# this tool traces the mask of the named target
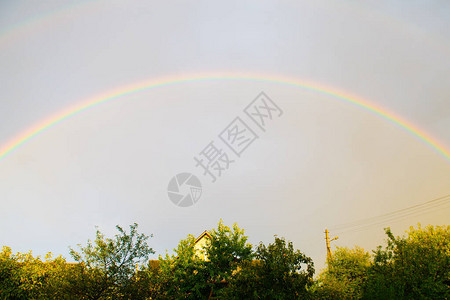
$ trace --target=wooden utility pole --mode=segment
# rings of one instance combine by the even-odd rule
[[[325,235],[327,251],[327,260],[330,261],[332,260],[331,248],[330,247],[330,242],[334,240],[338,239],[338,237],[334,237],[334,238],[330,240],[329,236],[329,232],[328,229],[325,229]]]
[[[330,262],[332,258],[332,256],[330,246],[329,233],[328,229],[325,229],[325,235],[327,251],[327,257]]]

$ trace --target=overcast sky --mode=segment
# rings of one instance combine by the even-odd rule
[[[141,232],[155,235],[148,243],[160,254],[172,249],[188,234],[196,235],[215,226],[221,217],[229,225],[236,222],[245,229],[252,243],[273,241],[273,234],[286,237],[323,268],[326,253],[323,230],[340,224],[385,214],[450,194],[450,162],[423,141],[381,116],[327,94],[273,81],[216,79],[203,81],[179,82],[123,96],[80,113],[46,130],[0,161],[0,244],[12,247],[14,251],[52,252],[68,257],[68,248],[94,237],[95,226],[112,236],[116,223],[125,226],[137,221]],[[57,1],[0,1],[0,149],[23,132],[71,107],[101,94],[142,82],[156,82],[162,78],[187,79],[209,74],[252,74],[260,78],[289,78],[293,81],[347,94],[375,105],[407,121],[426,133],[445,148],[450,150],[450,2],[444,1],[170,1]],[[449,223],[450,205],[441,205],[432,210],[368,227],[343,231],[333,246],[359,245],[369,251],[384,241],[383,227],[391,226],[397,235],[416,223],[441,225]],[[203,184],[202,196],[195,205],[183,208],[175,205],[168,199],[167,186],[172,176],[183,172],[195,174]],[[214,183],[197,167],[194,159],[212,141],[234,160]],[[220,141],[219,135],[238,116],[259,137],[238,157]],[[243,111],[262,90],[284,113],[274,116],[263,132]]]

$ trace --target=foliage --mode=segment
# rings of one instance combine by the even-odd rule
[[[374,263],[370,270],[368,283],[366,287],[365,298],[370,299],[446,299],[450,298],[450,226],[429,226],[423,229],[419,224],[418,228],[411,227],[406,236],[402,237],[395,237],[389,228],[385,229],[388,237],[386,249],[384,249],[380,246],[374,253]]]
[[[367,252],[360,248],[337,248],[323,273],[313,282],[314,267],[312,260],[283,239],[275,236],[275,241],[267,246],[261,243],[253,250],[242,230],[235,224],[230,228],[220,221],[216,229],[209,232],[211,237],[202,250],[206,256],[198,254],[194,236],[190,235],[180,242],[172,255],[167,254],[156,261],[147,261],[153,251],[146,242],[149,237],[137,232],[137,224],[131,225],[129,234],[117,225],[119,233],[113,238],[107,238],[97,229],[95,241],[88,241],[86,247],[80,246],[79,253],[71,248],[71,254],[78,263],[67,263],[63,257],[53,258],[50,252],[43,258],[33,256],[31,252],[14,254],[10,248],[4,246],[0,253],[0,299],[306,299],[450,299],[450,226],[411,227],[406,236],[396,237],[386,228],[387,244],[383,249],[380,245],[371,258]]]
[[[222,220],[220,220],[216,229],[214,229],[210,232],[211,237],[209,242],[205,248],[207,259],[205,265],[208,275],[208,283],[210,287],[210,295],[220,296],[222,292],[221,291],[228,283],[234,274],[242,264],[249,262],[253,259],[252,246],[248,241],[247,243],[248,237],[244,235],[244,230],[239,228],[236,222],[231,228],[225,225]]]
[[[313,282],[314,266],[312,260],[304,254],[298,250],[294,250],[292,242],[286,243],[284,238],[275,237],[275,242],[266,246],[260,243],[256,250],[255,261],[246,263],[242,265],[242,269],[238,271],[231,281],[230,288],[228,293],[229,298],[242,299],[240,298],[253,299],[304,299],[308,297],[307,288]]]
[[[333,253],[332,258],[327,261],[328,268],[320,275],[317,283],[318,287],[315,293],[318,298],[327,299],[359,299],[362,297],[363,289],[368,277],[368,270],[371,263],[369,253],[363,249],[356,246],[355,248],[351,249],[344,247],[338,247]]]
[[[43,260],[38,256],[34,258],[31,252],[13,254],[9,247],[3,247],[0,256],[0,297],[4,299],[42,299],[55,298],[61,291],[65,282],[65,278],[63,274],[67,273],[68,266],[63,258],[60,256],[52,260],[52,254],[48,253]]]
[[[180,241],[178,247],[174,250],[174,254],[170,256],[167,253],[164,258],[160,256],[159,270],[150,272],[159,291],[159,298],[179,299],[183,298],[190,299],[194,299],[216,297],[220,297],[222,289],[226,286],[232,275],[241,263],[252,259],[252,246],[246,242],[248,238],[244,235],[244,230],[240,229],[235,223],[232,228],[225,226],[221,220],[216,228],[209,232],[210,238],[203,249],[199,249],[206,254],[206,260],[202,259],[203,255],[199,255],[195,247],[195,237],[190,235],[185,239]]]
[[[80,245],[81,251],[70,250],[71,255],[79,263],[73,264],[67,263],[64,258],[60,257],[53,259],[51,253],[47,254],[44,260],[39,257],[33,257],[31,252],[13,254],[10,248],[4,247],[0,254],[0,298],[5,299],[110,299],[132,299],[146,298],[143,293],[136,294],[137,287],[142,287],[147,277],[138,272],[137,263],[145,264],[153,251],[146,243],[148,236],[137,233],[137,224],[132,224],[130,228],[130,233],[126,232],[118,225],[119,234],[112,239],[105,237],[101,232],[97,230],[95,242],[88,241],[86,248]]]
[[[152,281],[158,285],[158,297],[170,299],[197,299],[203,297],[207,292],[207,281],[204,261],[195,255],[195,237],[191,234],[185,239],[180,241],[176,249],[174,249],[174,254],[170,255],[166,253],[165,257],[160,256],[159,261],[159,270],[153,269],[152,275],[156,280]]]
[[[81,253],[70,248],[70,254],[79,264],[70,279],[74,291],[81,291],[80,297],[82,296],[91,299],[102,299],[107,298],[114,294],[116,298],[128,296],[124,293],[130,290],[130,283],[133,281],[137,271],[137,264],[147,264],[149,255],[155,252],[148,245],[146,241],[149,237],[143,234],[138,234],[137,230],[138,224],[130,225],[130,234],[117,225],[116,227],[119,232],[114,238],[105,238],[105,236],[97,229],[95,242],[88,241],[86,247],[79,245]]]

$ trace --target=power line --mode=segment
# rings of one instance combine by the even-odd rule
[[[438,209],[442,209],[442,206],[437,206],[435,207],[430,207],[425,209],[429,211],[427,211],[411,212],[413,213],[398,216],[375,223],[371,223],[366,225],[362,225],[353,228],[340,230],[336,230],[337,234],[338,233],[358,232],[363,231],[372,226],[385,224],[388,222],[392,223],[397,222],[401,220],[403,220],[415,215],[426,214],[437,210]],[[446,204],[450,204],[450,203],[446,203]]]
[[[334,226],[331,228],[337,229],[354,226],[359,224],[361,223],[365,223],[369,221],[374,220],[385,217],[389,217],[398,214],[414,210],[418,210],[422,209],[427,206],[432,205],[436,203],[439,204],[443,202],[446,202],[450,200],[450,195],[446,195],[446,196],[441,197],[428,201],[427,202],[415,205],[405,208],[388,213],[372,217],[359,220],[351,222],[340,224]]]
[[[419,214],[427,213],[436,208],[440,208],[445,205],[450,204],[450,195],[446,195],[426,202],[421,204],[414,205],[409,207],[381,215],[376,216],[351,222],[341,224],[330,227],[335,231],[339,232],[358,231],[364,230],[372,226],[403,219],[406,217]]]

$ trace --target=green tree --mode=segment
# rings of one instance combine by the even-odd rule
[[[196,238],[192,235],[188,235],[188,237],[180,241],[176,249],[174,249],[174,254],[170,255],[166,253],[165,257],[160,256],[159,261],[159,268],[150,270],[150,276],[154,278],[153,283],[158,289],[158,298],[173,299],[197,299],[206,297],[208,293],[207,276],[205,262],[196,255],[194,247]]]
[[[369,267],[371,263],[370,258],[370,254],[363,249],[356,246],[352,249],[345,247],[339,247],[333,252],[332,259],[327,261],[328,268],[319,276],[318,283],[319,286],[315,292],[317,297],[323,299],[361,299],[364,286],[367,280]]]
[[[250,299],[308,299],[307,287],[313,283],[314,267],[312,259],[308,257],[299,250],[294,250],[292,242],[286,242],[284,238],[275,237],[275,242],[266,246],[261,242],[257,248],[255,256],[256,260],[243,264],[242,267],[231,280],[227,296],[230,298],[239,299],[243,298]]]
[[[64,258],[60,256],[53,259],[51,253],[48,253],[42,261],[41,256],[33,257],[32,252],[24,253],[19,253],[13,254],[10,248],[5,246],[0,253],[0,299],[45,299],[54,298],[62,293],[64,286],[67,272],[68,266]]]
[[[450,299],[450,226],[429,226],[422,228],[419,223],[418,229],[411,227],[406,236],[396,238],[388,227],[386,233],[388,237],[387,244],[384,250],[380,245],[374,253],[374,262],[369,273],[369,277],[364,296],[369,299]]]
[[[244,230],[239,228],[236,222],[231,228],[225,225],[222,220],[220,220],[216,229],[213,229],[210,233],[211,237],[205,248],[207,259],[205,265],[208,276],[208,283],[210,287],[210,298],[214,295],[219,296],[222,294],[222,289],[225,287],[241,265],[252,260],[253,256],[252,245],[247,242],[248,237],[244,235]]]
[[[190,235],[185,239],[180,241],[172,256],[167,254],[159,259],[159,268],[150,268],[148,272],[152,282],[158,292],[156,298],[169,299],[192,299],[213,298],[222,297],[224,289],[241,264],[252,259],[252,247],[247,241],[248,238],[244,235],[244,230],[240,229],[235,223],[232,228],[226,226],[221,219],[216,229],[209,232],[210,238],[203,249],[195,249],[195,237]],[[205,255],[199,255],[198,251],[203,251],[206,256],[206,260],[204,260]]]
[[[17,273],[19,266],[14,255],[9,247],[4,246],[0,254],[0,296],[2,299],[11,298],[21,299],[20,294],[21,294],[19,290],[20,282],[17,277]]]
[[[148,236],[137,232],[138,225],[135,222],[130,228],[129,234],[119,226],[115,226],[120,233],[111,238],[107,238],[97,229],[95,241],[88,240],[86,247],[79,245],[80,249],[80,253],[70,248],[70,255],[79,263],[69,279],[71,289],[74,294],[78,291],[80,297],[91,299],[107,299],[113,296],[115,299],[122,298],[129,298],[126,292],[130,290],[130,285],[135,279],[138,264],[143,265],[147,263],[149,255],[155,252],[147,245]]]

